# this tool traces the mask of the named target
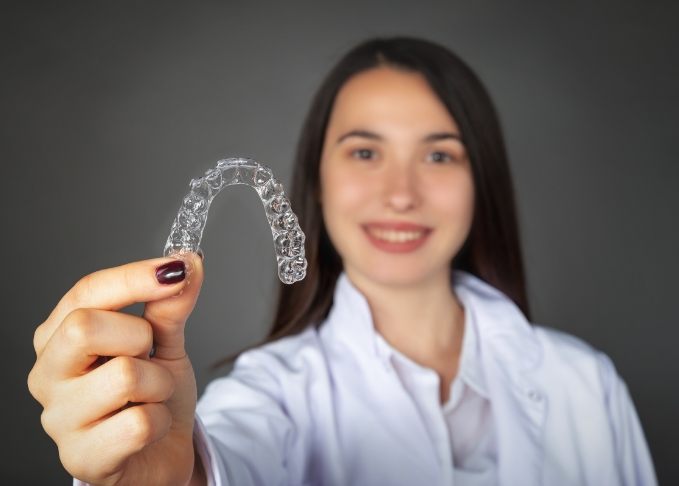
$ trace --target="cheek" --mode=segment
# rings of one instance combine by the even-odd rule
[[[361,179],[345,171],[328,169],[322,174],[322,205],[327,216],[339,218],[355,216],[358,215],[357,209],[364,207],[371,194],[374,194],[374,187],[372,188]]]
[[[360,221],[361,210],[366,207],[366,201],[370,193],[369,187],[354,176],[335,168],[327,168],[321,172],[321,205],[322,215],[328,236],[342,259],[355,247],[355,231],[358,227],[357,222]]]
[[[473,214],[474,198],[474,187],[471,175],[467,174],[466,175],[452,178],[444,184],[438,184],[435,190],[430,193],[432,203],[438,208],[448,217],[464,226],[469,226]]]

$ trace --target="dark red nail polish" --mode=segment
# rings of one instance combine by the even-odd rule
[[[184,280],[186,273],[185,263],[181,260],[174,260],[160,266],[156,270],[156,277],[159,283],[164,284],[172,284]]]

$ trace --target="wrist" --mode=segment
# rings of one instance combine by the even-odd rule
[[[194,440],[193,442],[194,460],[193,472],[190,480],[187,486],[207,486],[207,477],[202,459],[198,452],[198,448]]]

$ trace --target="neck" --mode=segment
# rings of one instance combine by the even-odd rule
[[[450,270],[443,272],[424,281],[420,281],[411,285],[384,285],[347,272],[348,277],[367,299],[375,327],[388,343],[405,355],[422,365],[437,367],[438,363],[455,363],[459,356],[464,328],[464,310],[453,290],[450,279]]]

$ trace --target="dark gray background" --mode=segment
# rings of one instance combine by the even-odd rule
[[[312,93],[327,70],[354,43],[373,34],[416,34],[442,43],[459,53],[481,76],[496,101],[505,130],[516,185],[534,321],[575,333],[609,354],[628,383],[648,437],[661,482],[679,484],[677,327],[679,312],[676,277],[679,273],[677,217],[679,172],[676,155],[679,67],[678,8],[670,2],[603,3],[413,2],[213,2],[4,2],[0,15],[2,62],[0,69],[3,238],[2,411],[4,442],[0,475],[16,484],[68,483],[55,446],[40,427],[40,407],[27,392],[26,377],[34,361],[32,334],[61,296],[80,276],[102,268],[160,255],[173,218],[190,181],[225,156],[251,156],[271,166],[285,185],[289,186],[293,148]],[[214,203],[204,240],[207,274],[203,292],[188,327],[188,345],[202,390],[208,380],[228,371],[209,372],[209,363],[262,337],[268,326],[276,274],[270,234],[259,199],[250,188],[239,186],[225,191]]]

